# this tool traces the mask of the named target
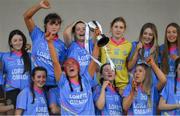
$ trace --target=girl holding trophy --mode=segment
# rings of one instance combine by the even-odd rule
[[[93,79],[95,71],[96,71],[96,62],[92,60],[91,61],[86,71],[82,74],[80,74],[80,66],[78,62],[78,61],[73,58],[69,58],[65,61],[63,66],[64,70],[64,72],[63,72],[56,56],[56,54],[54,46],[52,42],[52,39],[54,35],[50,34],[47,34],[46,39],[47,39],[49,48],[53,63],[54,67],[55,75],[58,86],[60,90],[59,92],[60,96],[61,110],[61,114],[64,115],[94,115],[95,113],[93,99],[91,87],[92,87],[91,83]],[[99,48],[96,44],[93,51],[93,57],[98,57],[99,52]]]

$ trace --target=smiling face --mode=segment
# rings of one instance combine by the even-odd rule
[[[36,71],[35,74],[32,79],[34,83],[34,87],[42,88],[45,84],[46,80],[46,72],[44,71],[38,70],[40,71]]]
[[[115,70],[112,70],[110,65],[108,64],[107,64],[103,66],[102,69],[102,74],[101,74],[104,79],[108,81],[114,81],[115,79]]]
[[[73,78],[74,77],[78,77],[79,69],[79,67],[78,62],[73,59],[70,58],[66,60],[64,64],[64,68],[65,72],[68,76],[68,77]]]
[[[15,34],[17,35],[15,35],[11,38],[10,43],[11,48],[15,51],[21,51],[23,44],[23,39],[21,35]]]
[[[144,81],[145,77],[145,73],[146,73],[145,69],[141,66],[140,65],[136,67],[134,74],[134,80],[138,83],[142,83]]]
[[[175,43],[177,40],[178,32],[177,34],[177,29],[175,27],[171,26],[169,26],[166,31],[166,36],[169,43]]]
[[[76,23],[74,27],[73,32],[78,42],[79,41],[80,42],[84,42],[85,40],[85,36],[86,26],[83,22],[79,21],[81,22]]]
[[[150,28],[146,28],[143,33],[142,38],[142,42],[147,45],[152,43],[153,41],[154,36],[152,35],[154,35],[152,29]]]

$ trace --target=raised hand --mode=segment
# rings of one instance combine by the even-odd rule
[[[104,81],[102,86],[102,90],[103,88],[105,90],[109,83],[110,85],[110,82],[108,81]]]
[[[140,50],[143,46],[142,42],[139,41],[137,45],[137,50]]]
[[[52,41],[56,35],[49,32],[46,32],[45,35],[46,40],[48,41]]]
[[[50,8],[50,4],[48,0],[42,0],[40,3],[41,8],[48,9]]]
[[[136,80],[133,79],[132,84],[132,90],[137,91],[137,87],[138,85],[136,81]]]
[[[180,56],[178,56],[174,54],[170,55],[171,59],[175,60],[174,61]]]
[[[151,65],[151,66],[155,63],[154,59],[152,55],[151,55],[147,58],[146,59],[147,64]]]

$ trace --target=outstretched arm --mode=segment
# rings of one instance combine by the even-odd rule
[[[46,9],[50,8],[50,4],[49,4],[48,0],[42,0],[40,3],[35,5],[26,11],[23,16],[24,16],[24,20],[29,31],[30,32],[32,32],[35,26],[34,20],[32,18],[35,13],[42,8]]]
[[[147,58],[146,62],[151,65],[151,66],[153,70],[157,76],[159,81],[157,85],[157,89],[160,90],[163,88],[166,83],[166,78],[165,74],[161,71],[154,61],[153,57],[151,56]]]
[[[52,60],[54,66],[54,70],[56,81],[59,81],[60,79],[60,77],[62,73],[61,66],[58,60],[55,48],[53,42],[53,38],[56,36],[49,33],[46,33],[46,39],[48,44],[49,50]]]

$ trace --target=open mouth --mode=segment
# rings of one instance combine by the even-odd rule
[[[75,70],[72,68],[71,67],[70,72],[73,72]]]

